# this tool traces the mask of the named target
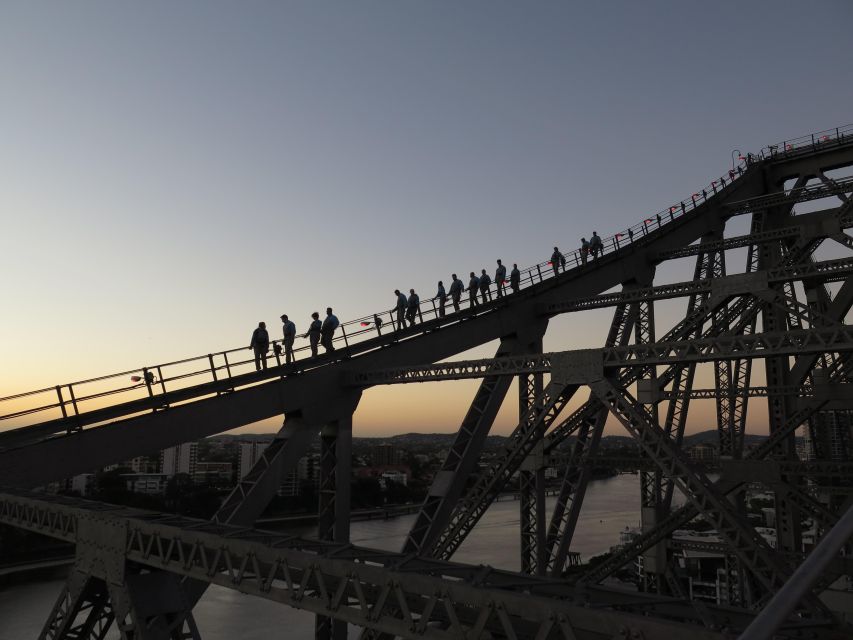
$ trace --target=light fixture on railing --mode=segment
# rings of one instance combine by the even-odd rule
[[[739,149],[735,149],[731,152],[732,166],[733,171],[736,165],[735,162],[735,154],[739,155],[738,156],[738,157],[742,157],[742,153]]]
[[[152,372],[148,371],[144,373],[144,377],[140,376],[134,375],[130,377],[130,380],[135,383],[142,383],[144,378],[145,379],[148,384],[153,384],[156,382],[156,378]]]

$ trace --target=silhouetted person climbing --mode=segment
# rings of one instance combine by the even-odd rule
[[[590,244],[584,236],[582,239],[580,252],[581,256],[582,264],[585,265],[587,264],[588,255],[590,250]]]
[[[379,317],[378,314],[374,314],[374,322],[375,328],[376,328],[379,335],[381,335],[381,329],[383,322],[382,318]]]
[[[439,301],[439,306],[438,313],[439,317],[445,317],[445,306],[447,299],[447,295],[442,281],[438,281],[438,287],[437,292],[433,299]]]
[[[335,351],[335,348],[333,344],[333,338],[334,332],[340,324],[338,319],[332,312],[332,308],[327,308],[326,311],[327,315],[321,326],[321,342],[328,353]]]
[[[479,286],[482,296],[482,300],[485,305],[488,297],[489,302],[492,298],[490,290],[491,280],[490,276],[487,274],[485,269],[481,269],[481,275],[479,278]]]
[[[598,256],[602,252],[603,248],[602,242],[596,231],[594,231],[590,240],[590,251],[594,260],[597,260]]]
[[[450,294],[455,313],[458,312],[460,308],[460,303],[461,295],[464,289],[464,283],[459,279],[455,273],[452,276],[452,281],[450,287]]]
[[[296,328],[294,323],[290,321],[287,314],[283,314],[281,317],[283,324],[283,341],[285,356],[285,362],[289,363],[294,360],[293,351],[293,346],[296,335]]]
[[[318,344],[320,340],[322,323],[319,319],[319,312],[312,312],[312,320],[307,333],[302,336],[304,338],[309,338],[312,357],[317,357],[318,353]]]
[[[514,262],[513,268],[510,274],[510,286],[512,289],[513,293],[517,293],[520,287],[520,272],[516,264]]]
[[[497,261],[497,267],[495,275],[495,281],[497,289],[497,297],[502,297],[505,291],[506,277],[506,267],[502,263],[502,262],[499,258]]]
[[[410,295],[407,302],[407,306],[406,317],[409,323],[409,327],[414,326],[416,316],[419,311],[420,300],[414,289],[410,289]]]
[[[478,292],[480,283],[478,278],[473,271],[470,274],[469,286],[468,287],[470,306],[473,307],[479,304],[477,297]]]
[[[401,293],[397,288],[394,292],[397,297],[396,309],[397,325],[396,329],[399,331],[405,328],[405,317],[407,305],[407,300],[405,295]]]
[[[565,258],[555,245],[551,258],[551,265],[555,276],[558,275],[561,265],[565,270]]]
[[[267,369],[267,364],[266,360],[269,347],[269,336],[264,322],[260,322],[258,326],[254,331],[251,338],[249,349],[253,349],[256,370]]]

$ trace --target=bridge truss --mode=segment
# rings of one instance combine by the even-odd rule
[[[348,336],[335,354],[240,374],[208,357],[210,380],[179,385],[156,367],[142,369],[141,397],[118,396],[128,389],[106,390],[97,397],[117,400],[80,411],[79,385],[56,386],[56,402],[7,413],[15,419],[51,411],[62,414],[0,434],[0,522],[77,544],[75,566],[42,631],[41,638],[103,638],[114,625],[124,639],[200,638],[191,610],[212,583],[316,614],[316,638],[342,640],[353,624],[367,637],[589,639],[686,637],[786,637],[843,638],[852,632],[839,610],[852,610],[853,593],[835,587],[850,576],[853,432],[853,328],[846,324],[853,300],[853,237],[853,128],[769,147],[689,200],[671,208],[612,238],[606,255],[547,278],[550,267],[528,269],[522,291],[445,317],[435,314],[412,328]],[[362,394],[374,386],[458,380],[481,380],[452,445],[399,553],[363,548],[349,541],[352,418]],[[143,453],[276,416],[285,416],[279,434],[209,522],[33,492],[35,487]],[[572,543],[593,466],[604,458],[599,444],[608,422],[630,433],[643,457],[640,469],[642,532],[595,566],[573,567]],[[253,526],[285,476],[319,436],[321,481],[317,536],[303,537],[258,530]],[[457,563],[451,558],[498,495],[517,484],[520,494],[520,573]],[[612,308],[612,320],[603,347],[543,353],[543,337],[554,316]],[[714,478],[682,448],[692,400],[714,400],[720,459]],[[690,597],[691,584],[677,558],[686,549],[711,550],[725,557],[724,587],[718,603],[704,603]],[[518,381],[518,422],[498,455],[482,465],[483,446],[514,379]],[[775,545],[759,533],[745,514],[745,491],[756,484],[774,496]],[[750,400],[755,397],[767,405],[767,437],[752,449],[745,446]],[[656,285],[656,273],[675,260],[694,260],[692,280]],[[686,541],[672,534],[698,517],[718,533],[712,542]],[[656,324],[661,300],[686,300],[684,315],[663,331]],[[494,358],[448,362],[453,355],[497,339]],[[627,592],[608,583],[624,567],[638,567],[638,592]],[[560,490],[549,514],[545,499],[545,468],[560,468]],[[796,430],[803,429],[811,445],[806,457],[797,447]],[[804,545],[803,525],[812,528],[817,546],[810,554]],[[747,221],[748,233],[725,234],[741,220]],[[705,389],[693,384],[711,371]],[[160,389],[146,375],[157,370]],[[674,507],[676,491],[686,498]]]

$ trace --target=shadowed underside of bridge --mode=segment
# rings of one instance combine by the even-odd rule
[[[318,638],[343,639],[349,624],[362,626],[365,637],[530,638],[729,637],[744,630],[744,637],[850,637],[839,612],[853,600],[830,586],[850,574],[844,549],[853,531],[851,470],[842,461],[853,451],[850,382],[853,333],[844,322],[853,303],[852,200],[853,137],[837,136],[750,157],[739,176],[715,185],[695,206],[654,226],[597,259],[550,278],[533,278],[519,293],[348,345],[326,356],[177,389],[58,418],[0,434],[0,486],[15,487],[0,496],[0,521],[77,543],[76,565],[43,631],[42,638],[101,637],[115,623],[125,638],[199,638],[191,611],[208,584],[215,583],[316,613]],[[352,417],[362,393],[374,385],[465,379],[481,381],[447,456],[399,554],[349,545],[349,493]],[[285,416],[278,436],[209,523],[27,492],[32,487],[275,416]],[[633,436],[649,464],[641,472],[642,533],[600,565],[567,575],[574,530],[607,418],[615,419]],[[311,540],[251,529],[278,486],[319,435],[321,475],[318,533]],[[520,493],[520,574],[454,563],[449,560],[499,493],[517,481]],[[673,532],[699,516],[716,530],[715,551],[726,559],[717,605],[694,600]],[[542,342],[550,317],[604,307],[614,310],[609,333],[601,348],[542,354]],[[715,399],[721,477],[712,481],[681,449],[691,398]],[[519,380],[519,420],[503,451],[486,465],[479,464],[483,445],[513,379]],[[773,494],[778,537],[773,547],[753,528],[744,509],[744,491],[756,481]],[[759,447],[743,447],[749,398],[766,397],[770,435]],[[691,280],[655,285],[656,267],[664,261],[696,258]],[[655,301],[685,298],[685,315],[663,333],[655,325]],[[640,562],[639,593],[599,585],[622,567]],[[545,468],[560,461],[560,492],[549,518],[544,501]],[[494,359],[441,362],[493,340],[498,344]],[[806,426],[815,460],[797,457],[795,431]],[[714,389],[693,389],[699,367],[713,367]],[[813,527],[818,546],[810,555],[803,554],[803,523]],[[749,232],[725,235],[728,221],[748,215]],[[746,253],[745,268],[731,271],[732,251]],[[763,363],[763,385],[753,383],[753,364]],[[672,508],[676,489],[688,498],[683,507]]]

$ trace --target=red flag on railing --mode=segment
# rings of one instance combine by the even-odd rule
[[[361,321],[360,326],[365,327],[370,326],[370,323],[368,322],[362,322]]]

